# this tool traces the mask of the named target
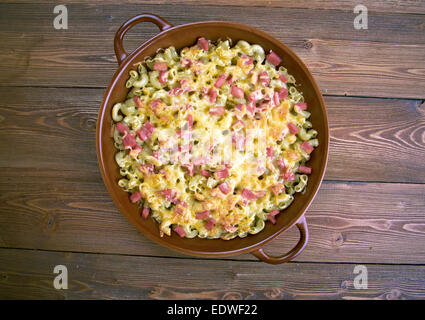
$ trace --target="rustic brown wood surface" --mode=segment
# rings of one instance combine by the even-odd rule
[[[425,299],[425,5],[423,1],[362,1],[368,9],[368,30],[356,30],[353,26],[355,1],[232,1],[183,0],[127,1],[118,5],[111,1],[67,1],[69,16],[69,30],[53,29],[55,1],[33,1],[0,2],[0,172],[0,298],[49,299],[231,299]],[[171,251],[151,241],[138,232],[115,207],[103,184],[97,164],[95,141],[97,113],[106,87],[117,67],[112,44],[114,32],[129,17],[142,12],[156,13],[176,25],[205,20],[224,20],[244,23],[267,32],[292,48],[310,68],[324,95],[329,117],[331,132],[330,158],[324,184],[306,215],[310,230],[309,244],[303,253],[290,263],[278,266],[265,265],[249,254],[221,259],[200,259]],[[135,27],[126,37],[125,46],[129,52],[158,32],[154,25],[144,24]],[[283,253],[293,246],[299,237],[297,230],[291,229],[269,244],[266,250],[273,254]],[[53,267],[60,264],[68,266],[70,282],[68,291],[53,289]],[[370,286],[366,291],[353,288],[353,267],[359,264],[367,265]],[[216,280],[212,285],[207,282],[212,275]]]

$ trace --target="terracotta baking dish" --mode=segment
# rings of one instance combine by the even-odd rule
[[[161,17],[149,14],[140,14],[128,20],[120,27],[115,36],[114,43],[115,52],[119,66],[109,85],[100,108],[97,126],[97,153],[101,173],[107,188],[118,209],[144,234],[151,239],[171,249],[190,255],[206,257],[221,257],[235,255],[248,252],[268,263],[277,264],[286,262],[297,256],[306,246],[308,239],[308,231],[304,214],[315,196],[322,181],[327,163],[329,139],[328,119],[324,103],[319,89],[304,63],[284,44],[265,33],[254,28],[236,23],[224,22],[203,22],[174,26]],[[130,203],[128,194],[116,184],[120,177],[119,169],[114,159],[115,150],[111,136],[112,121],[111,116],[111,109],[114,104],[125,99],[128,89],[124,86],[130,70],[135,69],[134,64],[141,61],[146,57],[154,55],[158,49],[173,46],[178,50],[184,47],[193,45],[200,36],[213,40],[230,38],[234,43],[242,39],[254,44],[259,44],[267,51],[272,50],[283,58],[283,64],[301,85],[298,89],[303,93],[312,115],[310,119],[314,127],[319,133],[318,137],[320,145],[313,153],[308,165],[312,167],[312,173],[309,178],[307,189],[304,194],[297,194],[292,205],[279,215],[276,224],[266,223],[265,229],[258,234],[226,241],[221,239],[213,240],[195,238],[191,239],[181,238],[173,232],[171,236],[159,237],[159,225],[152,219],[144,220],[140,218],[140,212],[136,205]],[[139,22],[152,22],[159,27],[160,33],[140,46],[131,54],[126,53],[123,47],[123,38],[127,31]],[[294,248],[281,256],[276,257],[270,256],[263,251],[263,246],[281,233],[294,225],[298,227],[300,234],[300,240]]]

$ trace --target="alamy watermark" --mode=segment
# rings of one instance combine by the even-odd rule
[[[68,289],[68,271],[66,266],[62,265],[56,265],[54,268],[53,272],[54,274],[58,274],[54,279],[53,284],[54,288],[58,290],[63,289]]]
[[[353,23],[356,30],[364,29],[368,29],[368,11],[367,7],[361,4],[360,4],[356,6],[355,5],[353,12],[357,14],[358,14],[355,18]]]
[[[53,21],[53,25],[56,30],[63,29],[68,29],[68,11],[66,6],[64,5],[58,5],[54,7],[53,13],[58,14],[54,19]]]
[[[368,289],[368,274],[367,267],[363,265],[356,265],[354,268],[353,273],[358,275],[354,277],[353,285],[355,289]]]

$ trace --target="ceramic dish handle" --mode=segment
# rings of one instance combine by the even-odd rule
[[[141,22],[151,22],[157,25],[161,32],[170,28],[174,26],[161,17],[151,14],[141,14],[131,18],[124,23],[118,30],[115,35],[114,42],[114,47],[117,60],[120,66],[122,62],[128,55],[123,48],[123,40],[125,35],[132,27]]]
[[[296,224],[300,232],[300,239],[296,246],[291,250],[287,253],[281,256],[270,256],[264,252],[263,248],[258,249],[252,252],[251,253],[259,259],[267,263],[272,264],[281,264],[287,262],[291,260],[301,253],[305,247],[308,241],[309,234],[308,233],[308,229],[305,217],[304,215]]]

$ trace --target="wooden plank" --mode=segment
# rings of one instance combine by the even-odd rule
[[[354,264],[332,264],[292,263],[276,266],[253,262],[155,258],[108,255],[0,249],[0,299],[215,299],[257,299],[265,300],[300,299],[425,299],[425,266],[387,265],[366,265],[368,276],[368,289],[354,289]],[[68,271],[68,290],[56,290],[53,286],[53,281],[56,275],[52,271],[56,265],[65,265]]]
[[[326,175],[327,180],[376,181],[425,183],[425,176],[417,173],[425,171],[425,142],[423,137],[425,128],[425,105],[419,101],[384,99],[325,97],[331,129],[331,142],[329,163]],[[98,171],[95,144],[95,124],[104,89],[38,88],[8,88],[0,87],[0,119],[1,123],[0,132],[0,149],[15,151],[10,153],[3,152],[0,156],[0,166],[14,168],[31,168],[82,171],[89,173]],[[377,162],[377,154],[382,155]]]
[[[3,85],[24,86],[64,86],[105,87],[116,69],[116,64],[112,48],[113,33],[121,23],[137,12],[150,11],[162,15],[176,25],[189,22],[220,19],[226,21],[236,21],[235,17],[244,16],[243,23],[258,27],[286,43],[304,60],[318,81],[323,92],[328,94],[385,97],[424,98],[425,78],[423,63],[425,59],[425,34],[423,30],[425,15],[384,14],[378,13],[370,15],[369,29],[360,31],[353,28],[353,12],[345,12],[324,10],[284,9],[287,19],[282,19],[282,11],[274,8],[236,7],[183,6],[177,13],[172,5],[137,5],[119,6],[109,5],[101,7],[81,4],[70,5],[69,30],[55,30],[50,22],[53,18],[51,5],[22,5],[0,4],[0,38],[2,49],[0,53],[0,80]],[[149,24],[138,25],[129,35],[126,47],[130,51],[157,32],[156,28]],[[16,21],[27,21],[23,25]],[[191,12],[190,19],[185,12]]]
[[[86,252],[96,252],[159,256],[183,256],[158,245],[145,238],[118,212],[104,187],[97,171],[90,173],[84,172],[23,169],[18,170],[0,169],[0,225],[2,225],[0,236],[3,247]],[[425,219],[423,215],[425,207],[425,185],[385,183],[346,183],[324,182],[307,215],[307,220],[310,230],[310,240],[307,248],[296,261],[333,262],[425,264]],[[272,254],[281,254],[290,249],[298,240],[298,232],[293,228],[269,244],[266,249]],[[256,259],[250,255],[244,254],[233,259]]]
[[[353,11],[353,8],[360,3],[356,0],[329,0],[325,1],[317,0],[270,0],[266,1],[262,0],[235,0],[231,1],[225,0],[217,0],[213,1],[209,0],[127,0],[121,2],[121,4],[128,3],[165,5],[166,4],[183,5],[181,4],[190,5],[237,6],[271,7],[278,8],[292,8],[315,9],[321,9],[344,10]],[[406,0],[402,1],[396,0],[364,0],[360,2],[369,9],[367,11],[410,13],[425,13],[425,6],[422,0]],[[114,0],[94,0],[89,2],[98,5],[103,4],[116,3]],[[87,3],[87,1],[81,0],[68,0],[66,4]],[[18,0],[12,2],[21,3],[33,3],[29,0]],[[55,0],[44,0],[48,3],[57,4]]]

